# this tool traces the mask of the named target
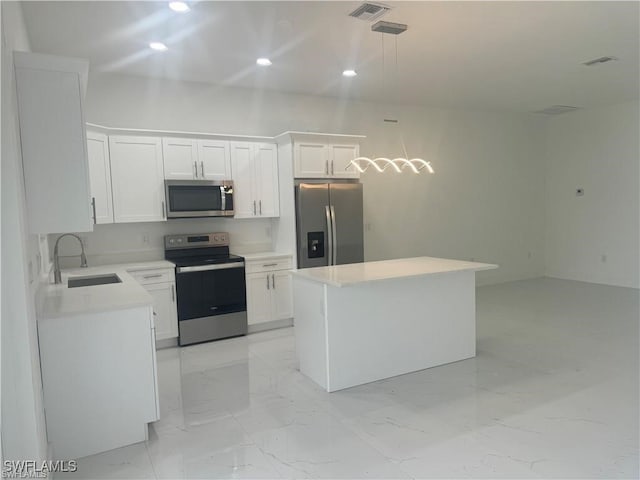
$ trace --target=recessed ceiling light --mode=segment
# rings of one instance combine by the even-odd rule
[[[174,1],[169,3],[169,8],[176,12],[183,13],[187,12],[191,9],[190,8],[185,2],[179,1]]]
[[[262,57],[264,58],[258,58],[256,61],[257,64],[261,66],[268,66],[272,65],[272,61],[271,63],[270,59],[266,58]]]
[[[151,42],[150,44],[149,42],[149,47],[154,50],[159,51],[164,51],[168,50],[168,48],[164,43],[160,42]]]
[[[343,76],[348,77],[355,77],[357,74],[358,73],[354,70],[344,70],[342,74]]]

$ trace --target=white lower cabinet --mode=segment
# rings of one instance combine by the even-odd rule
[[[291,267],[291,256],[274,258],[263,258],[259,260],[245,260],[247,292],[247,312],[249,325],[255,325],[267,322],[292,318],[293,314],[291,278],[288,271]]]
[[[153,339],[152,307],[145,305],[120,310],[74,314],[62,317],[40,318],[38,324],[38,337],[41,361],[47,436],[52,449],[53,457],[57,459],[74,459],[145,441],[148,437],[148,423],[159,420],[159,412],[156,361]]]
[[[291,277],[288,271],[276,271],[271,274],[272,278],[272,312],[275,319],[284,319],[293,317],[292,290],[292,282]]]
[[[177,305],[176,296],[174,271],[171,269],[158,269],[155,270],[129,271],[132,275],[147,291],[153,297],[153,307],[156,341],[165,340],[178,337]]]
[[[177,315],[175,293],[175,283],[161,283],[144,286],[147,291],[153,298],[154,319],[156,331],[156,340],[163,340],[178,337]]]
[[[259,273],[255,274],[248,274],[246,279],[247,299],[247,306],[248,324],[252,325],[266,322],[272,320],[272,295],[268,285],[270,281],[270,274],[264,273]]]

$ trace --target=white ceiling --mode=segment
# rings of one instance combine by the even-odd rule
[[[191,2],[191,12],[177,15],[162,2],[28,1],[22,4],[33,51],[89,58],[93,70],[310,94],[461,108],[519,111],[533,111],[556,104],[589,107],[639,99],[639,34],[640,2],[487,2],[483,1],[385,2],[394,8],[382,19],[409,24],[409,30],[397,37],[385,35],[386,70],[382,65],[382,34],[370,32],[370,23],[347,16],[360,2],[347,1],[329,2]],[[618,61],[591,67],[582,66],[581,62],[607,55],[618,57]],[[165,41],[170,50],[161,54],[146,47],[153,40]],[[271,57],[273,65],[267,68],[254,65],[258,56]],[[340,75],[345,68],[356,68],[358,76],[349,80]],[[396,38],[398,55],[397,75],[394,64]]]

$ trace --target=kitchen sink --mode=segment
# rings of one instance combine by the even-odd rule
[[[72,277],[68,279],[68,288],[91,286],[109,284],[117,283],[121,283],[122,281],[117,274],[103,274],[99,275],[76,277]]]

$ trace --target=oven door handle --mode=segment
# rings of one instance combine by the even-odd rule
[[[206,271],[227,269],[238,268],[244,268],[244,262],[232,262],[234,263],[229,263],[210,265],[193,266],[185,267],[177,267],[176,270],[177,274],[184,273]]]

